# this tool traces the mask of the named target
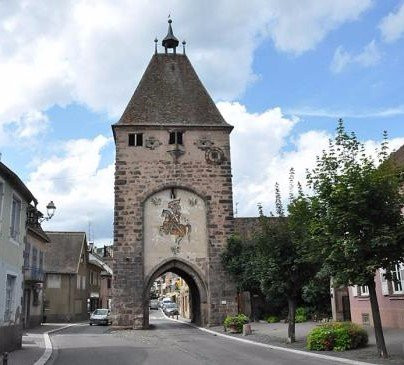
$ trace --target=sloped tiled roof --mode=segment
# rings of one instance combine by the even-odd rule
[[[4,164],[0,161],[0,176],[1,176],[13,186],[28,202],[28,203],[33,202],[37,205],[37,201],[36,199],[31,192],[22,181],[18,176],[17,174],[16,174]]]
[[[49,273],[70,273],[72,274],[77,273],[82,251],[86,252],[86,236],[85,232],[51,232],[47,231],[46,234],[50,239],[50,243],[47,244],[47,248],[45,260],[45,271]]]
[[[397,165],[404,168],[404,145],[402,145],[399,149],[391,154],[391,156]]]
[[[176,126],[216,126],[231,127],[222,116],[200,80],[186,55],[168,53],[170,54],[154,54],[141,80],[123,114],[120,119],[115,125],[150,125],[155,126],[159,125]]]
[[[104,271],[109,274],[112,275],[112,270],[102,259],[102,258],[95,253],[94,252],[90,252],[89,255],[88,262],[99,267]]]

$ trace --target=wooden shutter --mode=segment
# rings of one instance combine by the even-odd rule
[[[384,275],[387,272],[383,269],[380,269],[379,271],[380,275],[381,285],[382,294],[386,296],[386,295],[390,295],[389,294],[388,282]]]

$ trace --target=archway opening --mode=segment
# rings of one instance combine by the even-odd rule
[[[146,329],[149,325],[149,316],[151,312],[156,310],[156,299],[158,302],[159,310],[163,310],[163,299],[167,300],[171,298],[171,302],[176,304],[180,316],[191,321],[191,322],[201,326],[205,325],[207,314],[207,299],[205,286],[200,276],[190,266],[180,261],[174,260],[163,265],[158,269],[150,277],[145,288],[144,303],[144,326]]]

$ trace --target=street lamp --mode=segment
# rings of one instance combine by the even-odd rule
[[[53,201],[50,201],[46,207],[47,211],[47,215],[46,217],[42,217],[38,219],[39,223],[41,223],[44,221],[49,221],[54,215],[56,208],[56,207]]]

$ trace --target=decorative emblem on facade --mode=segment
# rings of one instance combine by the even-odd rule
[[[147,138],[145,142],[145,147],[150,149],[153,150],[159,147],[159,146],[163,144],[156,138],[152,136],[151,136]]]
[[[225,159],[225,156],[223,150],[217,147],[212,147],[207,149],[206,148],[205,157],[205,158],[208,164],[218,165],[222,163]]]
[[[197,198],[189,198],[189,199],[188,201],[190,206],[192,207],[196,206],[198,202]]]
[[[161,198],[154,197],[150,199],[152,200],[151,201],[153,205],[158,206],[161,204]]]
[[[176,163],[178,162],[178,158],[184,154],[186,153],[177,145],[175,149],[167,151],[172,157],[175,164]]]
[[[201,137],[203,138],[198,139],[194,144],[200,149],[202,150],[206,150],[212,147],[214,143],[206,137]]]
[[[163,209],[161,215],[164,219],[163,223],[159,228],[159,234],[172,235],[175,237],[175,242],[176,246],[172,247],[171,249],[174,254],[179,252],[179,245],[186,235],[190,241],[191,225],[186,221],[181,213],[180,199],[176,199],[168,202],[168,209]]]

